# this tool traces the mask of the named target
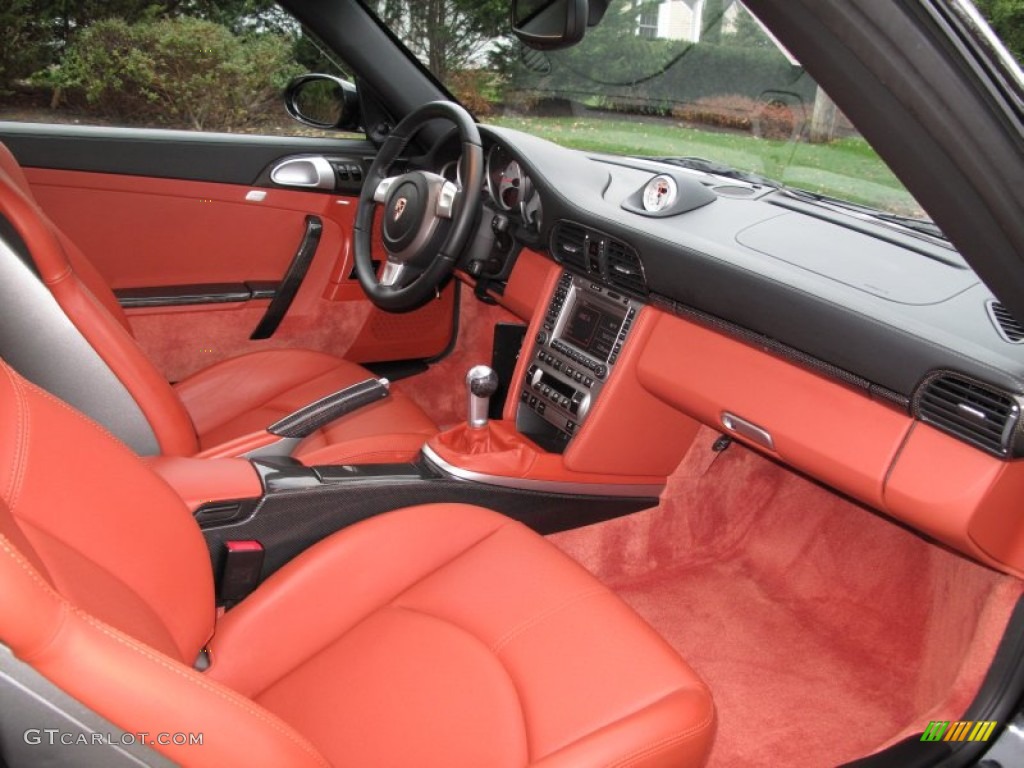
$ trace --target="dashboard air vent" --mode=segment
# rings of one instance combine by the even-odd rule
[[[607,244],[607,277],[608,281],[623,290],[635,294],[646,295],[649,293],[642,264],[636,252],[624,244],[610,239]]]
[[[553,238],[554,254],[558,261],[586,272],[585,252],[586,240],[586,230],[579,225],[563,222],[558,225]]]
[[[941,374],[927,381],[920,392],[917,407],[917,415],[922,420],[981,449],[1002,457],[1010,456],[1013,452],[1013,446],[1020,409],[1017,400],[1009,394],[964,377],[953,374]]]
[[[1018,322],[1004,305],[997,301],[989,301],[988,308],[992,319],[1004,340],[1015,344],[1024,343],[1024,324]]]

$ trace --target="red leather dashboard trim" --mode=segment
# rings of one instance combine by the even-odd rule
[[[546,452],[515,430],[514,422],[490,421],[485,434],[470,434],[467,426],[462,424],[432,437],[427,444],[444,461],[461,469],[490,476],[565,483],[637,485],[662,485],[665,481],[665,476],[646,474],[629,475],[572,469],[567,466],[563,456]]]
[[[491,294],[500,304],[522,319],[529,320],[543,306],[550,296],[550,287],[561,271],[557,265],[536,251],[524,248],[520,253],[504,291],[501,295]]]
[[[587,416],[582,428],[565,453],[565,464],[571,470],[632,475],[643,473],[665,477],[674,470],[695,438],[700,424],[688,415],[650,393],[639,381],[639,366],[652,342],[657,326],[658,311],[646,306],[638,315],[618,361],[596,403]]]
[[[923,423],[916,423],[886,481],[885,500],[888,512],[914,527],[988,564],[1017,575],[1024,575],[1024,520],[1020,513],[1024,490],[1024,461],[1004,462],[950,437]]]
[[[506,294],[512,302],[510,306],[518,304],[522,310],[530,310],[521,317],[529,322],[523,345],[523,350],[528,350],[540,329],[544,310],[544,304],[551,296],[559,276],[560,271],[554,263],[544,260],[550,267],[545,271],[536,266],[532,269],[530,264],[533,260],[524,249],[513,271]],[[521,385],[530,363],[526,354],[520,354],[514,371],[511,390]],[[516,412],[519,402],[516,396],[508,396],[502,417],[510,423],[514,423]],[[532,294],[536,296],[530,305],[527,297]],[[520,269],[524,270],[521,278],[517,274]],[[513,284],[517,285],[515,290],[509,290]],[[522,299],[511,299],[518,295]]]
[[[721,421],[723,411],[729,411],[766,429],[774,438],[776,457],[863,501],[883,508],[883,480],[913,421],[910,416],[851,389],[692,322],[658,311],[658,321],[637,365],[639,380],[651,393],[705,423],[726,433]]]

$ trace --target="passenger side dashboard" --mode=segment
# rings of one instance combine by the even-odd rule
[[[532,322],[504,415],[543,447],[563,454],[565,469],[583,473],[667,476],[682,457],[701,422],[990,565],[1017,574],[1024,573],[1024,527],[1014,511],[1022,488],[1020,407],[1024,381],[1024,348],[1012,344],[990,310],[992,297],[956,253],[933,242],[804,209],[800,203],[765,201],[776,193],[760,188],[741,198],[722,197],[687,214],[639,224],[612,198],[658,170],[641,159],[620,175],[615,164],[504,129],[486,129],[490,141],[505,140],[542,197],[545,220],[537,238],[516,239],[506,278],[481,280],[482,290]],[[634,309],[634,323],[615,362],[590,398],[584,419],[571,419],[574,397],[588,389],[575,380],[581,353],[590,365],[602,357],[566,340],[568,285],[574,298],[600,296]],[[809,240],[815,246],[785,254],[772,242],[794,225],[793,215],[835,234],[835,265],[830,265],[819,235]],[[880,257],[900,255],[889,285],[869,281],[854,260],[867,244],[886,252],[864,257],[877,272]],[[563,417],[567,420],[554,443],[541,433]],[[932,276],[915,286],[914,274]],[[711,190],[721,181],[704,179]]]

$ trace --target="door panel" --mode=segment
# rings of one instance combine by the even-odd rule
[[[126,309],[132,330],[155,364],[173,381],[229,356],[275,347],[301,347],[325,351],[361,362],[430,357],[444,350],[451,335],[454,303],[452,288],[419,311],[401,315],[382,314],[367,301],[352,274],[352,231],[357,198],[350,195],[278,188],[267,182],[269,168],[281,158],[309,151],[365,157],[366,143],[124,129],[85,129],[47,126],[44,139],[24,136],[24,126],[10,136],[3,124],[0,137],[22,162],[36,198],[57,225],[78,245],[115,290],[188,286],[178,293],[220,293],[220,302]],[[269,339],[254,341],[249,338],[266,311],[269,300],[229,301],[242,287],[259,285],[263,296],[283,277],[300,244],[308,215],[318,216],[324,227],[306,278],[278,329]],[[211,145],[220,161],[212,164]]]
[[[114,289],[120,288],[280,280],[288,266],[301,239],[306,214],[320,215],[325,224],[317,258],[339,251],[353,217],[345,208],[355,206],[354,200],[310,192],[256,188],[248,186],[82,172],[26,168],[26,174],[37,200],[53,220],[82,250]],[[266,197],[261,200],[246,200],[251,191]]]

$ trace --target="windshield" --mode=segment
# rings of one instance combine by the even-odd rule
[[[903,216],[926,219],[924,211],[820,86],[738,0],[612,0],[601,24],[588,30],[583,42],[569,49],[547,52],[529,50],[507,36],[507,2],[449,3],[453,10],[440,25],[449,25],[443,34],[432,28],[427,4],[382,1],[377,10],[412,52],[483,122],[511,127],[569,147],[601,153],[662,158],[698,158],[799,189]]]

